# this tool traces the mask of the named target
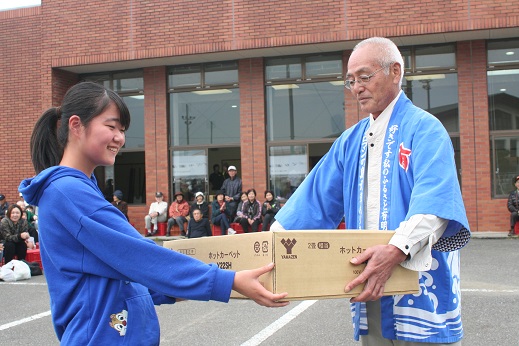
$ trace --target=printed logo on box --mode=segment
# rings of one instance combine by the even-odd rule
[[[282,238],[280,242],[285,247],[287,254],[285,255],[281,255],[281,258],[286,259],[297,259],[297,255],[291,253],[294,247],[297,243],[297,240],[288,238],[286,239]]]
[[[187,255],[191,256],[195,256],[196,254],[196,249],[194,248],[190,248],[186,249],[181,249],[175,250],[178,252]]]
[[[254,244],[254,252],[257,254],[261,253],[260,252],[264,253],[268,253],[269,251],[269,242],[267,241],[262,241],[261,243],[258,241],[257,240]]]

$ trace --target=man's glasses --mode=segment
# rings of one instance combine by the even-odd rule
[[[346,88],[351,90],[355,86],[355,82],[362,86],[368,83],[372,77],[380,71],[384,69],[384,67],[381,68],[368,75],[361,75],[356,79],[346,79],[345,82],[345,86]]]

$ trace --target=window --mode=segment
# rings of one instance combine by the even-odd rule
[[[269,181],[270,187],[280,198],[287,198],[299,185],[311,168],[308,161],[316,161],[325,154],[320,153],[312,157],[308,147],[329,146],[345,129],[344,87],[342,54],[325,54],[270,58],[265,60],[267,134],[269,162]]]
[[[269,141],[275,141],[319,139],[333,139],[338,137],[345,129],[344,102],[344,91],[343,80],[336,84],[328,82],[270,85],[266,87],[267,117],[267,137]]]
[[[267,122],[267,137],[269,141],[287,141],[330,138],[337,138],[345,130],[344,109],[344,83],[342,77],[342,56],[338,54],[319,55],[273,58],[266,60],[265,72],[266,84]]]
[[[170,142],[172,146],[183,146],[240,143],[240,96],[238,87],[238,64],[234,61],[229,62],[218,62],[198,65],[176,66],[170,68],[168,81],[170,106],[169,112],[170,122]]]
[[[272,58],[267,60],[265,68],[266,76],[266,80],[271,82],[277,80],[286,80],[288,79],[297,80],[302,78],[302,63],[300,57],[284,57],[280,58]]]
[[[182,191],[184,194],[184,198],[188,201],[193,201],[195,192],[203,192],[207,197],[206,185],[207,173],[208,169],[207,164],[207,155],[205,150],[196,149],[192,150],[186,150],[172,151],[172,166],[173,178],[171,186],[173,187],[173,191]]]
[[[104,193],[107,200],[112,201],[112,194],[114,190],[122,190],[125,201],[130,204],[139,204],[146,203],[145,198],[145,166],[144,143],[144,83],[141,69],[140,70],[111,73],[90,75],[84,75],[81,79],[85,81],[91,81],[99,83],[115,91],[122,97],[130,112],[131,116],[131,122],[130,127],[126,132],[126,139],[125,144],[117,156],[114,166],[110,167],[98,167],[95,171],[99,186]]]
[[[412,100],[415,105],[429,112],[437,117],[451,135],[459,132],[458,92],[457,73],[445,73],[443,74],[413,75],[415,76],[406,75],[403,80],[402,87],[407,96]]]
[[[406,67],[402,87],[407,96],[417,106],[429,112],[438,118],[449,133],[455,152],[455,160],[458,170],[458,178],[461,184],[461,171],[459,125],[458,82],[456,67],[455,45],[432,45],[428,46],[409,47],[401,49]]]
[[[276,146],[269,147],[269,166],[270,186],[276,197],[280,197],[281,201],[288,199],[291,195],[304,179],[308,171],[308,164],[307,145],[298,145],[296,146]]]
[[[231,61],[227,62],[221,62],[193,65],[174,66],[169,68],[168,79],[168,87],[170,92],[179,91],[179,89],[207,89],[216,86],[237,86],[238,82],[238,63],[235,61]]]
[[[206,91],[192,91],[173,93],[170,94],[170,142],[173,146],[185,146],[219,144],[240,143],[240,126],[239,89],[211,89],[212,93],[206,93]]]
[[[420,73],[428,71],[443,70],[443,71],[454,70],[456,69],[455,45],[450,44],[446,45],[440,45],[416,46],[403,48],[400,50],[404,59],[405,69],[406,73]]]
[[[519,77],[519,40],[504,40],[488,41],[487,46],[487,56],[488,66],[487,75],[490,137],[490,154],[492,166],[492,196],[498,198],[507,198],[510,191],[514,189],[512,180],[519,170],[519,85],[517,81]]]
[[[500,65],[515,65],[519,64],[519,40],[515,39],[516,40],[492,41],[488,42],[487,48],[488,50],[488,64],[491,68]]]

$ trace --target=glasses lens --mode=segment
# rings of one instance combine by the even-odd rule
[[[368,83],[370,79],[371,76],[363,75],[362,75],[358,77],[358,80],[363,84]]]

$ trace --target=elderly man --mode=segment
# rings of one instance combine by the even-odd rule
[[[158,222],[166,222],[167,218],[167,202],[163,201],[163,196],[162,192],[156,192],[155,197],[155,202],[151,203],[148,214],[145,217],[146,236],[152,236],[156,234],[158,229]],[[153,224],[153,232],[151,228]]]
[[[207,218],[203,218],[202,215],[201,210],[195,209],[193,212],[193,218],[189,219],[188,225],[187,238],[197,238],[209,236],[212,236],[212,232],[211,229],[210,224]]]
[[[345,285],[346,292],[364,283],[363,291],[356,297],[351,299],[355,339],[361,337],[363,345],[410,345],[459,344],[463,334],[461,319],[459,249],[469,241],[470,233],[457,177],[451,140],[442,124],[432,115],[413,105],[401,89],[404,67],[402,56],[394,43],[384,38],[370,38],[358,44],[350,56],[345,84],[357,100],[362,111],[371,114],[346,131],[335,141],[330,150],[314,168],[276,216],[277,221],[270,229],[335,229],[344,215],[348,229],[365,229],[396,230],[388,245],[371,246],[351,261],[355,266],[367,262],[366,268],[357,278]],[[383,297],[384,287],[394,268],[400,265],[420,272],[419,281],[420,292],[416,295],[388,296]],[[312,213],[299,213],[310,201],[312,205]]]

